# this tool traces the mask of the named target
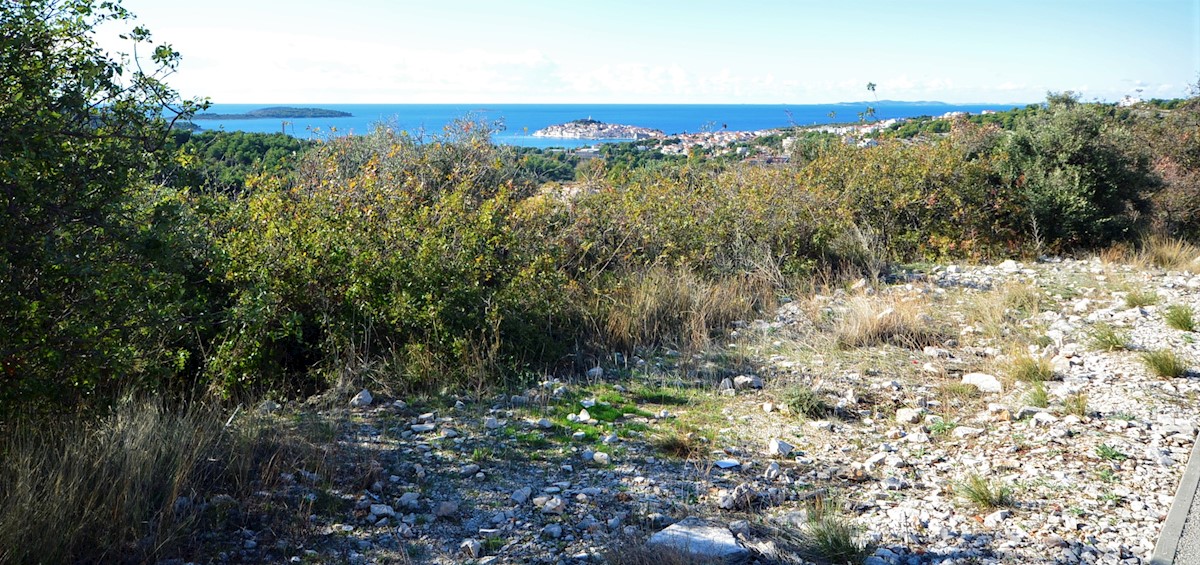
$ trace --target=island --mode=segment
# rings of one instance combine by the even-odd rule
[[[308,118],[331,118],[352,117],[352,113],[334,110],[318,108],[271,107],[254,110],[240,114],[198,113],[191,118],[195,120],[229,120],[275,118],[285,119]]]
[[[628,125],[609,124],[588,118],[550,126],[533,132],[534,137],[568,138],[577,139],[621,139],[636,140],[656,138],[665,138],[665,133],[660,130]]]

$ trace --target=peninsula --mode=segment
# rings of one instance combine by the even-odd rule
[[[533,132],[534,137],[568,138],[579,139],[623,139],[636,140],[666,137],[664,131],[630,125],[608,124],[588,118],[550,126]]]
[[[352,117],[351,113],[341,111],[317,108],[269,107],[254,110],[245,113],[239,114],[199,113],[193,116],[192,120],[228,120],[274,118],[290,119],[295,118],[329,118]]]

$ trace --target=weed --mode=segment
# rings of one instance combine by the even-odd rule
[[[1193,308],[1187,305],[1173,305],[1166,308],[1164,315],[1166,322],[1169,327],[1183,331],[1191,332],[1196,331],[1196,325]]]
[[[1157,303],[1159,299],[1157,292],[1153,290],[1149,290],[1135,289],[1128,292],[1125,298],[1125,304],[1127,308],[1138,308],[1152,305]]]
[[[957,427],[958,427],[958,423],[953,421],[945,420],[937,420],[928,425],[929,433],[936,435],[943,435],[947,434]]]
[[[1049,360],[1039,356],[1024,355],[1020,355],[1013,360],[1010,366],[1010,376],[1017,380],[1029,382],[1041,382],[1053,379],[1054,375],[1053,367]]]
[[[1163,349],[1143,352],[1141,356],[1144,363],[1155,375],[1161,378],[1176,378],[1184,376],[1187,373],[1188,367],[1184,359],[1173,351],[1168,349]]]
[[[666,454],[679,459],[688,460],[696,459],[707,453],[711,438],[690,430],[682,431],[677,429],[669,433],[664,434],[655,439],[655,444],[658,449]]]
[[[820,394],[803,384],[794,384],[786,389],[781,398],[791,411],[808,418],[819,419],[832,413],[832,407],[822,398]]]
[[[1090,413],[1090,409],[1088,405],[1088,396],[1084,393],[1081,392],[1069,395],[1063,400],[1064,411],[1068,414],[1074,415],[1081,418],[1088,417]]]
[[[1103,351],[1112,351],[1127,349],[1128,337],[1123,333],[1119,332],[1111,325],[1104,323],[1098,323],[1092,329],[1089,335],[1092,347],[1095,349]]]
[[[861,563],[868,554],[867,546],[860,538],[860,529],[852,524],[846,517],[829,513],[825,513],[808,524],[804,531],[805,541],[802,545],[803,554],[830,563]]]
[[[1049,406],[1049,400],[1047,390],[1044,384],[1041,381],[1033,383],[1032,389],[1028,393],[1026,397],[1026,402],[1031,406],[1041,408],[1045,408]]]
[[[1096,471],[1096,478],[1105,483],[1115,483],[1120,481],[1120,480],[1115,471],[1110,467],[1102,467]]]
[[[1096,454],[1105,460],[1114,461],[1123,461],[1129,458],[1127,455],[1121,452],[1114,447],[1107,444],[1101,444],[1096,447]]]
[[[956,485],[956,492],[961,496],[979,508],[985,510],[1001,507],[1010,506],[1014,504],[1012,489],[1001,484],[997,484],[977,474],[971,474],[963,481]]]

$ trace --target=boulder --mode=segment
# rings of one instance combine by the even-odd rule
[[[667,548],[679,551],[696,560],[714,560],[732,564],[745,562],[750,556],[749,550],[739,545],[733,534],[727,527],[708,522],[696,517],[689,517],[652,535],[645,545],[652,548]]]

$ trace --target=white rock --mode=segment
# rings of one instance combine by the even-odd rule
[[[468,539],[461,542],[460,547],[461,552],[465,555],[472,558],[478,558],[482,553],[482,544],[480,541],[472,539]]]
[[[652,535],[645,545],[652,548],[660,547],[680,551],[693,560],[716,561],[727,563],[742,563],[750,557],[750,552],[739,544],[727,527],[715,525],[695,517],[689,517]]]
[[[724,469],[728,469],[738,467],[741,465],[740,462],[734,459],[722,459],[716,461],[715,464],[718,468]]]
[[[611,463],[611,458],[609,454],[604,452],[595,452],[592,457],[594,462],[600,465],[607,465]]]
[[[760,377],[752,375],[740,375],[733,378],[734,388],[739,390],[749,388],[759,389],[763,388],[763,382]]]
[[[768,480],[773,480],[779,476],[781,472],[780,466],[775,462],[771,462],[767,467],[764,473],[764,477]]]
[[[996,377],[985,373],[970,373],[964,374],[961,383],[968,384],[974,386],[982,392],[991,393],[1000,393],[1003,389],[1002,385]]]
[[[363,389],[351,399],[350,404],[353,407],[365,407],[371,405],[373,398],[370,392],[366,389]]]
[[[775,456],[786,456],[794,450],[794,446],[782,440],[773,437],[768,443],[768,454]]]
[[[972,438],[980,436],[986,433],[984,429],[965,426],[956,426],[952,432],[952,436],[956,438]]]
[[[545,502],[545,503],[541,508],[541,512],[545,514],[563,514],[566,508],[566,501],[559,496],[554,496]]]
[[[921,414],[920,410],[909,408],[899,408],[896,413],[896,418],[897,422],[909,424],[915,424],[921,422]]]
[[[544,429],[548,429],[553,427],[553,423],[549,419],[543,418],[537,422],[538,427]]]
[[[485,419],[484,425],[486,429],[497,429],[501,427],[500,421],[493,417],[489,417]]]

